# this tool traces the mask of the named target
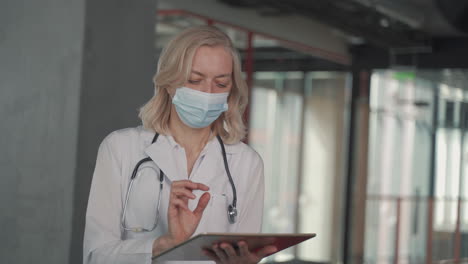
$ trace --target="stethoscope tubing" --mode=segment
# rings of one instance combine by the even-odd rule
[[[165,176],[162,170],[160,169],[159,179],[160,183],[160,190],[158,196],[157,208],[156,213],[156,219],[155,223],[151,229],[139,228],[132,228],[126,227],[125,223],[125,219],[129,198],[133,187],[134,179],[136,178],[139,168],[142,164],[146,162],[153,161],[150,157],[146,157],[139,161],[136,165],[132,173],[123,208],[121,219],[121,225],[123,229],[127,231],[140,232],[149,232],[154,230],[157,226],[159,222],[159,214],[164,177]],[[233,194],[233,199],[232,203],[228,207],[228,219],[231,224],[236,223],[237,211],[237,193],[235,185],[229,169],[224,144],[220,136],[216,135],[217,139],[220,144],[222,153],[225,170],[232,188]],[[159,136],[157,132],[153,138],[151,145],[155,143]]]
[[[231,185],[233,193],[233,200],[232,205],[235,209],[236,208],[237,202],[237,194],[235,185],[232,177],[230,172],[227,160],[226,153],[223,141],[219,135],[217,135],[218,142],[219,142],[221,147],[222,153],[225,169]]]

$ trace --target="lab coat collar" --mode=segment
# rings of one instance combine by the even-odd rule
[[[155,143],[151,144],[151,141],[149,141],[149,145],[144,151],[156,164],[164,173],[171,181],[179,180],[183,180],[186,173],[184,173],[185,166],[180,166],[182,165],[177,163],[178,160],[175,155],[178,153],[174,151],[174,147],[171,143],[168,137],[163,135],[160,135]]]
[[[160,135],[155,143],[151,144],[151,141],[155,134],[148,136],[148,143],[149,145],[144,151],[166,175],[171,181],[183,180],[187,179],[186,164],[179,164],[181,158],[177,159],[178,152],[173,149],[180,147],[171,136]],[[201,172],[207,170],[212,170],[216,168],[206,168],[206,164],[222,164],[222,155],[221,148],[216,138],[214,136],[207,144],[200,154],[201,155],[205,155],[204,161],[200,168]],[[237,144],[235,145],[225,145],[227,155],[231,155],[237,152]]]
[[[242,143],[238,143],[236,144],[224,144],[226,153],[229,155],[230,154],[235,154],[239,153],[240,145],[240,144],[244,144]],[[216,144],[219,146],[220,149],[219,143]],[[217,140],[216,138],[215,140]]]
[[[240,143],[234,144],[223,144],[225,145],[225,149],[227,154],[235,154],[239,152],[240,146],[240,145],[244,143]],[[145,143],[145,145],[151,145],[151,142],[154,136],[154,132],[143,128],[144,127],[140,127],[143,131],[144,135],[143,136]],[[164,137],[167,138],[168,143],[174,148],[179,147],[181,146],[176,142],[172,136],[168,135],[160,135],[160,138]],[[214,144],[211,142],[215,141],[214,143],[219,146],[219,144],[215,136],[206,144]],[[157,143],[160,141],[158,137]],[[205,149],[207,149],[206,146]]]

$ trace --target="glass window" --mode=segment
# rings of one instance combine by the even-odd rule
[[[254,80],[254,87],[252,91],[249,143],[264,158],[266,183],[266,193],[263,231],[275,233],[293,232],[310,233],[319,233],[318,237],[297,247],[283,251],[268,259],[270,261],[285,261],[295,258],[311,261],[338,261],[341,248],[334,246],[340,243],[342,237],[341,226],[343,190],[343,130],[345,108],[344,97],[347,77],[346,73],[313,72],[309,73],[295,72],[256,72]]]
[[[402,72],[388,71],[374,71],[371,81],[368,172],[365,241],[365,260],[371,262],[398,260],[405,263],[423,263],[426,258],[426,245],[429,239],[427,226],[429,217],[433,219],[432,241],[432,259],[437,261],[454,259],[456,228],[458,216],[460,218],[460,231],[466,230],[468,219],[466,212],[466,136],[466,103],[467,93],[452,80],[444,77],[447,71]],[[431,200],[430,188],[434,176],[434,201],[433,214],[428,211]],[[462,238],[460,248],[463,258],[468,252],[462,248],[468,245]],[[449,71],[451,76],[464,76],[458,71]],[[431,156],[433,142],[435,142],[434,163]],[[432,164],[435,170],[433,176],[431,172]],[[459,198],[461,202],[459,213],[458,206]],[[434,112],[438,118],[433,121]],[[395,255],[398,248],[398,256]]]

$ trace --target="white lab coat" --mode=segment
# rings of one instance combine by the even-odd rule
[[[238,216],[236,224],[229,224],[227,216],[227,207],[232,201],[233,193],[224,166],[221,149],[218,141],[214,138],[206,144],[194,166],[189,178],[187,174],[185,150],[170,136],[160,135],[155,143],[151,144],[155,132],[140,127],[119,130],[112,133],[105,138],[99,148],[88,204],[84,240],[84,264],[151,263],[153,241],[168,230],[167,213],[171,181],[188,179],[210,186],[211,199],[194,234],[205,232],[260,232],[262,219],[264,187],[263,162],[260,157],[253,149],[241,142],[231,145],[225,145],[229,167],[237,192],[237,204]],[[151,228],[155,220],[159,186],[159,167],[165,175],[158,226],[154,231],[139,233],[124,231],[121,227],[121,215],[131,174],[137,162],[148,156],[153,160],[142,165],[136,178],[127,209],[127,218],[126,222],[129,227],[140,227]],[[194,191],[197,199],[189,201],[189,208],[194,209],[202,192]]]

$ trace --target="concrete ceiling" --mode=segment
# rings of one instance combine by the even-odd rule
[[[464,0],[455,1],[433,0],[301,0],[290,0],[286,1],[276,0],[217,0],[228,5],[245,8],[254,9],[263,16],[275,16],[300,15],[320,22],[342,31],[352,44],[370,43],[372,45],[384,48],[397,48],[421,46],[429,46],[431,41],[435,37],[444,37],[465,36],[468,31],[468,1]]]
[[[373,68],[390,68],[404,66],[429,69],[442,68],[468,68],[468,60],[464,60],[468,55],[468,0],[288,0],[159,0],[158,10],[178,10],[183,12],[178,16],[158,16],[159,30],[165,25],[174,28],[182,28],[197,22],[206,23],[206,18],[214,21],[216,26],[227,25],[225,29],[234,41],[242,44],[237,48],[243,53],[246,48],[246,31],[254,32],[255,64],[256,70],[342,70],[350,67]],[[164,32],[158,32],[160,45],[164,45]],[[170,38],[174,29],[165,34]]]

